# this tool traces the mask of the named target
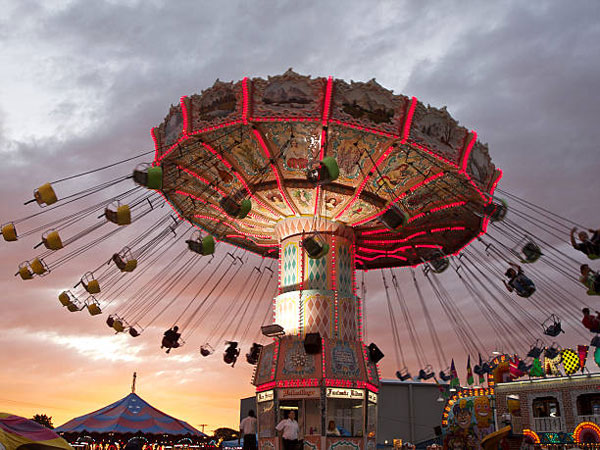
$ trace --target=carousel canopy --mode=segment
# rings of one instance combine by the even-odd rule
[[[150,405],[135,393],[132,393],[118,401],[92,413],[75,418],[69,421],[56,429],[57,432],[71,432],[126,433],[135,433],[139,431],[146,433],[157,434],[206,436],[202,432],[198,431],[187,423],[166,414]]]

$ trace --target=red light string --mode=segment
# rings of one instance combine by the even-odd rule
[[[475,131],[471,131],[471,138],[464,151],[462,155],[461,154],[460,168],[459,173],[464,174],[466,171],[468,160],[473,147],[477,139],[477,134]]]
[[[297,212],[292,206],[290,202],[287,197],[286,193],[284,192],[279,173],[277,168],[273,162],[271,161],[272,157],[270,152],[261,134],[257,129],[252,129],[253,133],[262,149],[265,155],[270,162],[271,168],[275,176],[279,191],[281,194],[286,204],[292,213],[292,214],[296,214]]]

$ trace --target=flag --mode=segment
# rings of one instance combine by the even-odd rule
[[[544,376],[544,371],[542,368],[541,363],[539,358],[534,358],[533,363],[529,373],[531,377],[540,377]]]
[[[440,393],[444,399],[448,399],[448,393],[446,387],[440,384],[437,378],[438,377],[434,377],[435,382],[440,392]]]
[[[525,375],[525,372],[519,370],[518,366],[519,362],[519,358],[515,356],[514,360],[509,361],[509,372],[511,379],[516,379],[521,377]]]
[[[451,372],[452,378],[450,382],[450,387],[458,387],[460,386],[460,382],[458,376],[455,365],[454,361],[452,358],[451,365]]]
[[[484,381],[485,383],[485,378],[483,373],[479,374],[479,385],[483,385]],[[480,368],[483,366],[482,357],[481,359],[481,355],[479,352],[479,366]]]
[[[467,367],[467,383],[470,387],[471,386],[474,384],[474,379],[470,361],[470,355],[468,356]]]
[[[579,365],[581,371],[583,372],[584,369],[586,364],[588,353],[589,346],[585,345],[578,345]]]

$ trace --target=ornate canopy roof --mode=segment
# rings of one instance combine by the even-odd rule
[[[445,110],[426,106],[414,98],[394,94],[372,80],[366,83],[298,75],[290,70],[282,75],[226,83],[219,81],[201,93],[181,98],[180,104],[172,107],[163,123],[151,131],[157,148],[154,164],[163,166],[163,193],[180,216],[222,240],[268,257],[278,257],[278,243],[274,226],[289,217],[317,215],[353,227],[355,234],[357,268],[372,268],[418,264],[437,255],[458,252],[485,228],[487,218],[481,213],[501,175],[491,162],[486,145],[477,140],[477,134],[459,125]],[[316,187],[306,179],[306,165],[328,156],[334,157],[339,166],[340,176],[330,184]],[[252,199],[252,211],[245,219],[231,219],[218,204],[225,195]],[[378,219],[393,206],[409,216],[408,224],[398,232],[389,232]]]

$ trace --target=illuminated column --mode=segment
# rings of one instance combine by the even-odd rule
[[[275,229],[281,244],[280,257],[280,292],[275,301],[275,322],[284,327],[286,334],[303,336],[307,333],[318,332],[325,338],[336,338],[353,341],[358,339],[358,321],[359,305],[353,289],[354,271],[353,251],[354,235],[353,230],[340,224],[322,219],[317,222],[318,226],[315,230],[313,220],[308,218],[294,218],[281,222]],[[329,252],[320,259],[310,259],[302,247],[302,240],[314,232],[318,230],[318,238],[329,246]]]

